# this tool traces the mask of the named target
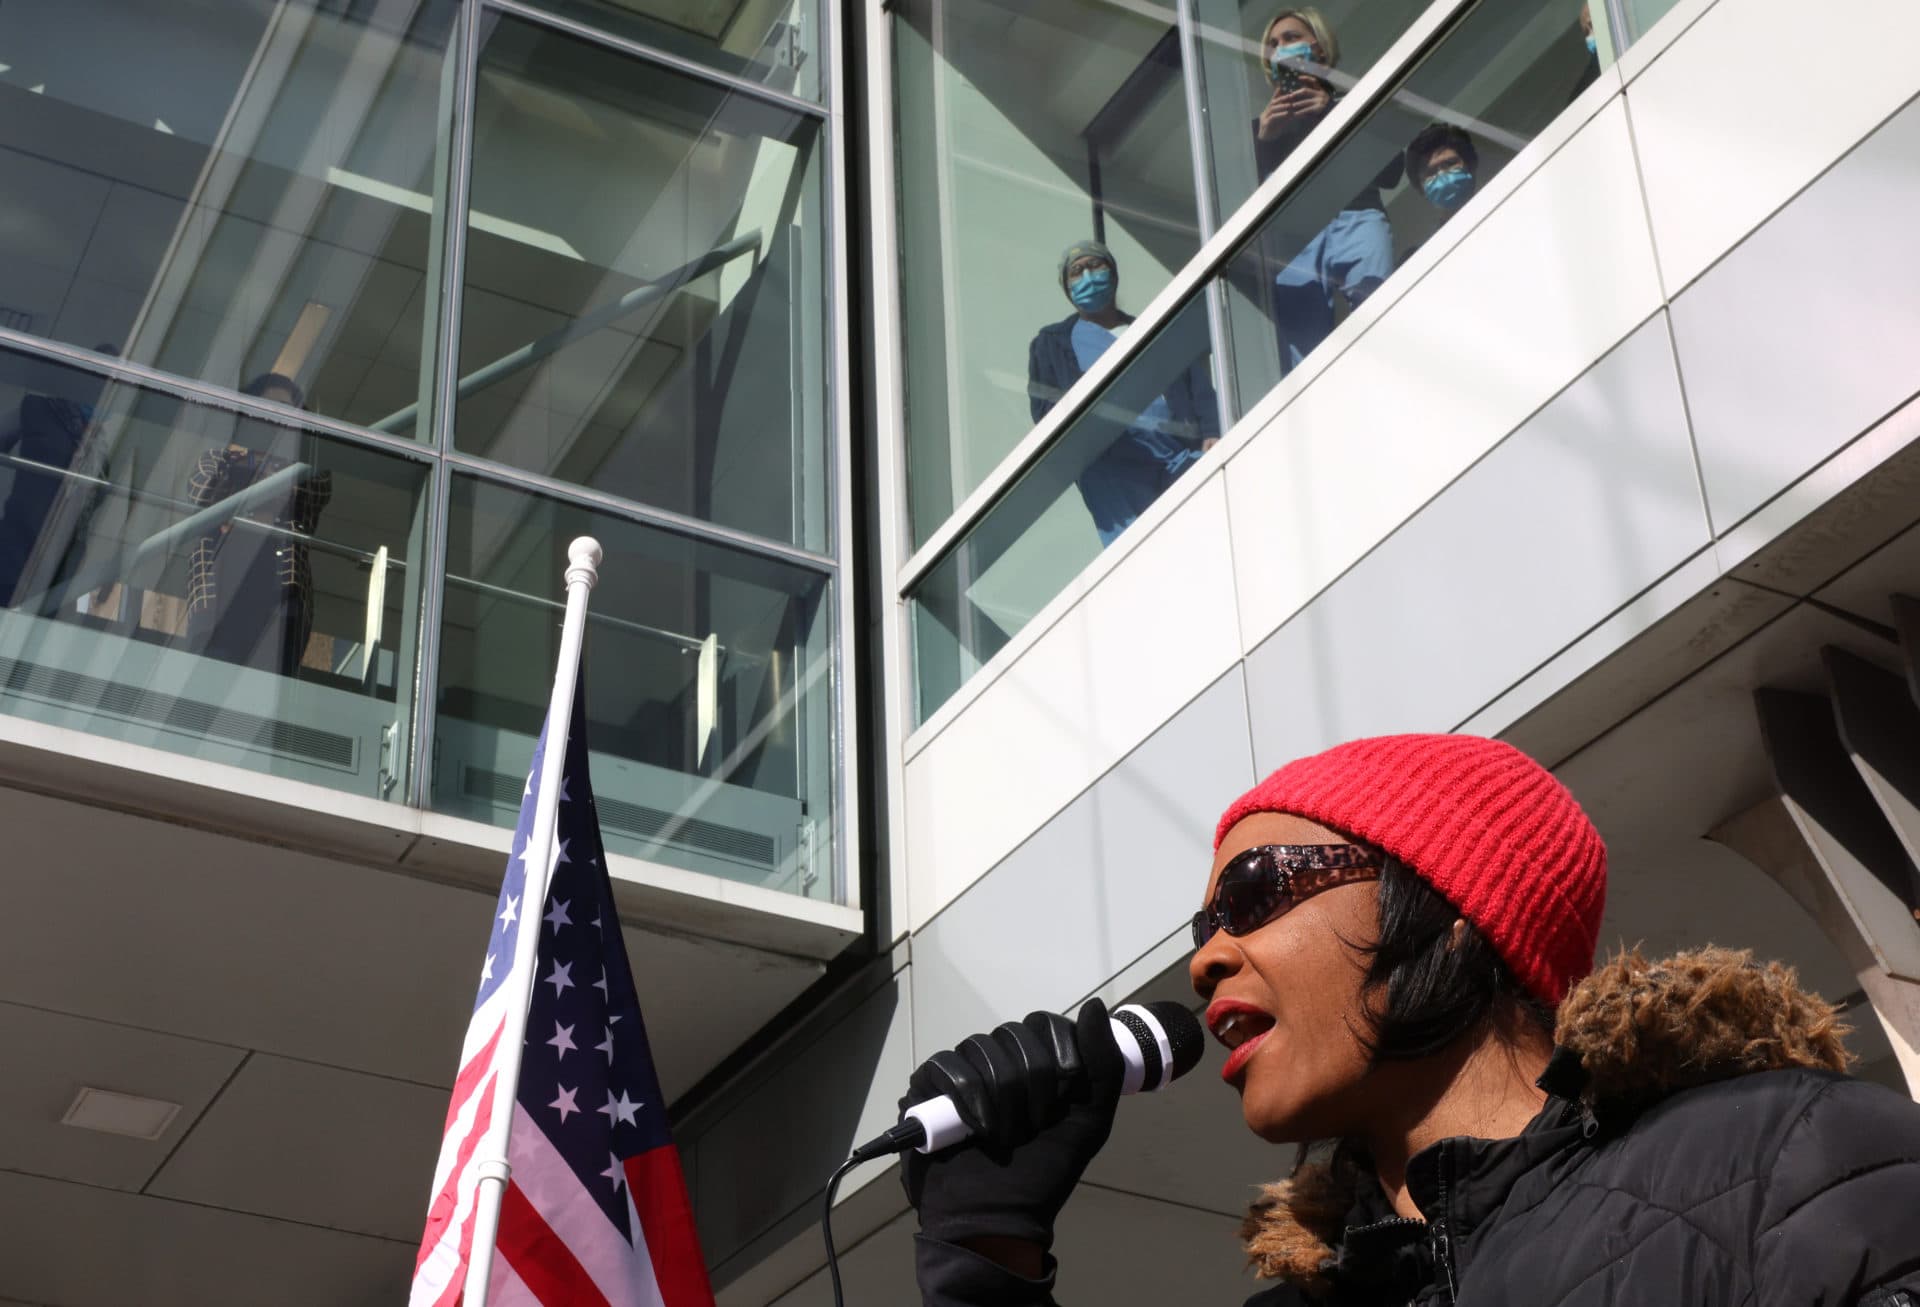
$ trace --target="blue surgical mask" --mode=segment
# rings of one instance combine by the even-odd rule
[[[1423,190],[1429,201],[1441,210],[1451,211],[1460,207],[1472,194],[1474,187],[1474,177],[1469,171],[1455,169],[1439,173],[1429,177],[1423,182]]]
[[[1598,51],[1598,47],[1597,36],[1592,33],[1587,33],[1584,39],[1586,47],[1590,55],[1597,55]]]
[[[1298,42],[1291,44],[1277,47],[1269,54],[1268,73],[1270,79],[1276,77],[1284,64],[1291,62],[1313,62],[1313,47],[1310,43]]]
[[[1069,296],[1076,307],[1084,311],[1098,313],[1110,307],[1114,301],[1114,275],[1111,269],[1099,268],[1085,271],[1070,285]]]

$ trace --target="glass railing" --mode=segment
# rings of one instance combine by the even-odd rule
[[[513,824],[558,651],[566,542],[585,533],[600,539],[608,557],[589,609],[585,678],[596,804],[608,850],[820,899],[838,900],[834,851],[832,597],[826,576],[773,558],[730,549],[491,481],[458,476],[452,488],[432,800],[440,811],[502,825]]]
[[[916,543],[925,541],[1031,428],[1030,382],[1064,388],[1083,370],[1072,353],[1035,360],[1039,332],[1076,314],[1067,275],[1070,250],[1096,240],[1112,259],[1112,307],[1138,312],[1192,256],[1204,237],[1196,196],[1192,130],[1173,8],[1110,0],[904,0],[893,7],[902,337],[906,379],[909,518]]]
[[[393,454],[133,386],[12,351],[0,351],[0,645],[0,707],[8,714],[374,797],[404,800],[411,725],[426,465]]]
[[[1205,303],[1197,297],[1186,306],[1062,433],[1058,440],[925,577],[913,602],[919,720],[929,715],[1201,457],[1221,432]],[[1113,334],[1091,322],[1076,331]]]
[[[1233,377],[1225,408],[1230,418],[1244,415],[1456,215],[1592,81],[1596,65],[1578,9],[1536,0],[1479,0],[1448,25],[1367,109],[1344,117],[1345,129],[1284,195],[1268,217],[1168,314],[1156,314],[1147,339],[1091,396],[1066,396],[1079,411],[989,501],[911,582],[917,721],[924,721],[1201,456],[1219,427],[1198,398],[1219,373]],[[1309,55],[1326,53],[1318,36],[1316,49],[1272,61],[1290,85],[1339,97],[1349,85]],[[1058,330],[1075,344],[1103,329],[1084,312]],[[1271,18],[1261,32],[1297,47],[1287,21]],[[1328,22],[1317,10],[1287,11],[1325,37]],[[1381,13],[1377,47],[1404,22]],[[1231,343],[1210,340],[1210,309]],[[1034,406],[1037,420],[1059,395],[1050,392]]]

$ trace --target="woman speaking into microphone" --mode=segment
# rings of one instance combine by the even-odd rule
[[[1797,987],[1792,971],[1712,947],[1652,963],[1630,954],[1593,969],[1606,883],[1606,848],[1570,793],[1546,770],[1505,743],[1433,734],[1358,740],[1288,764],[1234,803],[1218,823],[1213,860],[1195,916],[1191,976],[1249,1131],[1271,1145],[1332,1142],[1331,1152],[1266,1189],[1242,1226],[1246,1255],[1267,1286],[1249,1305],[1599,1307],[1616,1304],[1920,1307],[1920,1104],[1848,1076],[1834,1008]],[[1097,1000],[1072,1024],[1040,1014],[935,1056],[914,1073],[907,1103],[953,1095],[977,1143],[906,1160],[902,1178],[922,1223],[915,1256],[923,1299],[936,1307],[1036,1307],[1053,1302],[1052,1222],[1111,1128],[1121,1062]],[[1276,1150],[1277,1171],[1305,1150]]]

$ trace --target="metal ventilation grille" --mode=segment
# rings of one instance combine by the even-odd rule
[[[82,674],[0,657],[0,691],[63,703],[80,710],[99,712],[333,767],[352,770],[358,744],[354,737]]]
[[[694,818],[686,818],[652,807],[595,794],[595,804],[602,826],[643,840],[659,842],[668,831],[672,843],[699,849],[724,857],[769,868],[776,867],[778,851],[775,839],[765,834]],[[503,807],[517,809],[524,795],[525,779],[479,768],[463,767],[463,792],[469,797],[488,801]]]

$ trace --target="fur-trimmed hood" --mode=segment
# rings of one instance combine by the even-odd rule
[[[1748,952],[1707,948],[1652,962],[1635,952],[1614,958],[1575,986],[1559,1008],[1555,1036],[1561,1061],[1576,1059],[1585,1084],[1578,1092],[1579,1105],[1595,1117],[1630,1115],[1677,1091],[1748,1074],[1790,1068],[1844,1071],[1849,1061],[1835,1007],[1801,988],[1795,971],[1778,963],[1756,964]],[[1265,1187],[1242,1225],[1242,1238],[1256,1276],[1291,1282],[1314,1292],[1324,1288],[1355,1197],[1356,1168],[1337,1164],[1301,1166],[1289,1180]]]

